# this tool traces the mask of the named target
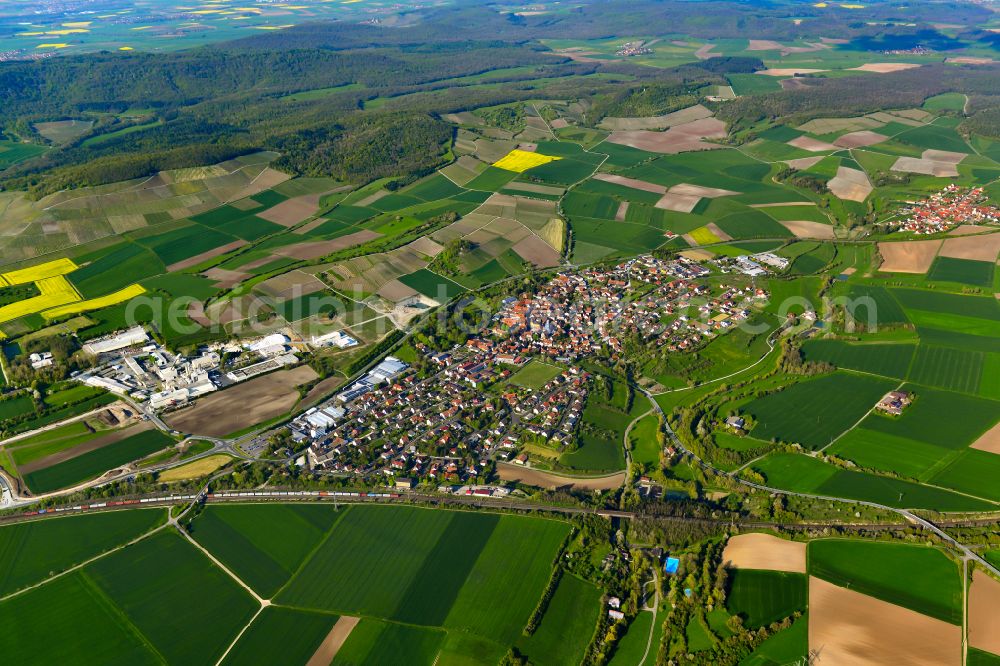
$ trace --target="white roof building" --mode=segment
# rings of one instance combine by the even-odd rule
[[[142,344],[149,341],[149,336],[141,326],[136,326],[107,339],[91,342],[84,345],[83,348],[88,354],[97,355],[103,353],[107,353],[128,347]]]

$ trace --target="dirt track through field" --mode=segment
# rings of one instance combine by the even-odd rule
[[[730,538],[723,553],[723,561],[737,568],[760,569],[798,573],[806,573],[806,552],[807,544],[803,542],[795,542],[765,533],[745,533]]]
[[[568,477],[507,463],[497,463],[497,470],[501,479],[521,482],[526,484],[550,489],[570,487],[583,490],[606,490],[619,488],[625,481],[625,471],[608,476],[589,478]]]
[[[306,666],[329,666],[361,618],[349,616],[341,616],[334,625],[330,632],[313,655],[306,664]]]
[[[878,243],[878,250],[884,261],[878,269],[882,272],[925,273],[930,267],[943,241],[937,240],[929,241],[913,241]]]
[[[1000,654],[1000,583],[979,569],[975,568],[969,595],[968,638],[970,646],[995,654]]]
[[[830,583],[814,577],[809,578],[809,648],[819,652],[821,666],[883,666],[887,664],[905,664],[909,666],[959,666],[962,662],[962,628]]]

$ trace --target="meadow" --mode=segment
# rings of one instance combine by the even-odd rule
[[[963,597],[959,566],[939,549],[928,546],[840,539],[811,540],[807,550],[810,574],[851,589],[955,624],[961,624]]]
[[[776,392],[756,399],[744,406],[745,411],[752,415],[757,423],[751,432],[755,438],[763,440],[774,439],[787,442],[797,442],[810,449],[819,449],[829,444],[866,414],[887,391],[894,389],[896,385],[888,380],[838,371],[832,374],[799,382]]]
[[[594,585],[571,574],[563,574],[541,622],[532,635],[519,639],[518,649],[534,663],[544,666],[574,666],[580,663],[597,619],[597,614],[603,610],[600,605],[600,592]]]
[[[733,569],[729,574],[726,607],[731,614],[740,615],[744,618],[744,626],[755,629],[790,616],[796,611],[803,611],[806,605],[807,587],[806,576],[802,574],[746,569]]]
[[[510,377],[509,382],[518,386],[524,387],[536,391],[540,389],[548,382],[562,373],[564,368],[537,360],[532,360]]]

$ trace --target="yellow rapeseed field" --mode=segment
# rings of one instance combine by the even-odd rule
[[[64,316],[102,308],[122,303],[147,292],[140,284],[133,284],[129,286],[104,296],[86,300],[80,300],[42,311],[42,316],[49,320],[59,318]]]
[[[560,160],[560,157],[543,155],[543,154],[514,149],[504,157],[492,165],[494,166],[509,171],[521,173],[530,169],[553,161]]]
[[[704,245],[721,242],[723,240],[715,235],[711,230],[706,227],[700,227],[690,232],[690,236],[700,245]]]
[[[4,279],[6,284],[13,285],[35,282],[42,279],[67,274],[77,269],[77,265],[71,260],[67,258],[63,258],[23,269],[15,270],[0,274],[0,278]]]
[[[37,279],[35,283],[41,295],[0,307],[0,323],[9,321],[47,309],[74,303],[81,300],[81,297],[75,288],[61,275]]]

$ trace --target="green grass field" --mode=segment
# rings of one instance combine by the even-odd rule
[[[164,510],[121,511],[39,520],[0,527],[0,597],[38,582],[54,573],[62,571],[131,540],[166,520]]]
[[[800,663],[808,657],[808,619],[806,615],[793,622],[792,626],[773,635],[760,644],[752,654],[740,662],[740,666],[781,666],[785,664]]]
[[[538,390],[551,380],[562,373],[565,368],[537,360],[532,360],[510,377],[509,382],[513,384],[534,390]]]
[[[208,507],[194,522],[192,533],[195,539],[235,572],[257,592],[266,598],[273,596],[291,577],[310,554],[326,537],[333,526],[345,512],[326,505],[308,504],[234,505]]]
[[[413,289],[442,303],[466,291],[465,288],[451,280],[426,269],[421,269],[413,273],[401,276],[398,280]]]
[[[619,641],[608,666],[639,666],[644,653],[645,653],[654,616],[653,612],[640,612],[629,626],[627,632]]]
[[[769,486],[799,492],[869,501],[901,508],[922,508],[943,511],[979,511],[995,508],[993,504],[973,498],[907,481],[842,469],[804,455],[784,453],[775,453],[753,464],[753,469],[764,475]]]
[[[48,467],[25,474],[24,481],[33,490],[38,493],[51,491],[70,486],[97,476],[120,465],[139,459],[175,443],[175,440],[158,430],[148,430]]]
[[[774,571],[735,569],[730,571],[726,604],[728,612],[743,616],[745,626],[755,629],[790,616],[796,611],[805,610],[807,593],[807,580],[806,575]]]
[[[803,357],[808,361],[826,361],[839,368],[855,370],[901,379],[907,378],[916,345],[907,343],[895,344],[857,344],[836,340],[808,340],[802,346]]]
[[[937,257],[927,274],[927,279],[932,281],[953,282],[979,287],[989,287],[993,284],[994,262],[976,261],[943,257]]]
[[[521,638],[517,648],[533,662],[542,666],[575,666],[580,663],[595,627],[598,614],[603,611],[600,605],[600,592],[594,585],[570,574],[565,574],[560,581],[539,626],[531,636]]]
[[[812,540],[808,547],[808,564],[810,574],[844,587],[956,624],[961,624],[963,596],[959,567],[939,549],[914,545],[841,539]]]
[[[857,422],[886,392],[895,388],[897,384],[888,380],[867,376],[839,372],[799,382],[777,392],[758,398],[743,408],[758,421],[752,432],[755,438],[765,440],[775,439],[787,442],[797,442],[808,448],[817,449],[827,445]]]

